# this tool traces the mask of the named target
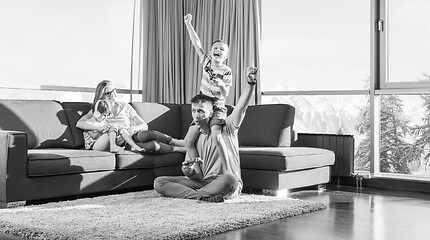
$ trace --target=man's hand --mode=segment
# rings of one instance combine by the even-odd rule
[[[189,176],[193,175],[194,171],[194,162],[190,163],[190,162],[185,161],[183,162],[182,163],[182,171],[184,174],[184,175],[189,177]]]
[[[248,84],[253,85],[255,85],[257,82],[257,76],[258,68],[254,67],[247,67],[246,72],[248,78],[247,80]]]
[[[186,14],[188,15],[184,16],[184,23],[187,24],[191,24],[192,16],[191,14]]]

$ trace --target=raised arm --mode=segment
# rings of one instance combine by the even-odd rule
[[[248,67],[246,72],[247,74],[247,81],[248,83],[241,95],[233,111],[229,117],[232,119],[234,125],[236,126],[240,126],[243,120],[248,106],[255,88],[255,84],[257,83],[257,73],[258,69],[255,67]]]
[[[187,28],[187,30],[188,32],[193,45],[200,59],[203,59],[205,53],[203,50],[201,42],[191,23],[192,17],[192,15],[190,14],[186,14],[188,15],[184,16],[184,22]]]

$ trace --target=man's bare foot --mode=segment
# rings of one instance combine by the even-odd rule
[[[247,80],[248,84],[253,85],[255,85],[257,82],[257,76],[258,68],[254,67],[247,67],[247,69],[246,70],[248,79]]]
[[[120,151],[124,150],[124,147],[120,147],[115,145],[116,146],[110,146],[110,152],[115,153],[119,152]]]

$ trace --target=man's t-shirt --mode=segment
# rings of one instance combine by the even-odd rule
[[[203,179],[208,179],[222,174],[226,171],[230,171],[234,175],[235,175],[239,183],[238,192],[241,192],[243,185],[241,177],[240,163],[239,152],[238,135],[238,131],[239,127],[234,125],[229,116],[226,120],[226,125],[223,127],[221,135],[226,146],[227,154],[228,157],[227,162],[222,162],[218,152],[216,143],[212,141],[210,134],[200,134],[196,142],[196,148],[200,157],[202,158],[204,162],[201,166],[203,175]]]

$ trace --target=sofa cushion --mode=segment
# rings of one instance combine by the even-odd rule
[[[156,130],[169,135],[175,138],[180,138],[181,123],[180,108],[180,104],[162,104],[158,103],[138,102],[132,102],[131,105],[141,117],[148,125],[150,130]]]
[[[61,104],[55,101],[45,100],[0,100],[0,110],[1,114],[0,121],[0,129],[5,130],[12,130],[25,132],[27,135],[28,148],[73,148],[75,145],[72,133],[69,127],[68,120]]]
[[[129,151],[122,151],[117,154],[117,169],[150,169],[171,166],[180,166],[184,160],[184,154],[180,153],[175,153],[159,155],[142,154],[136,153]]]
[[[293,127],[295,110],[292,106],[285,104],[270,104],[266,105],[249,106],[242,124],[239,131],[239,146],[280,147],[287,147],[291,146],[292,139],[294,134],[292,129]]]
[[[90,172],[96,171],[115,170],[115,155],[109,152],[86,150],[64,149],[33,149],[28,151],[28,176],[31,177],[48,176],[66,174]]]
[[[68,119],[70,129],[72,133],[74,140],[75,144],[74,148],[84,148],[84,142],[83,131],[80,129],[76,127],[76,124],[81,117],[82,116],[89,112],[91,109],[92,104],[88,102],[63,102],[62,105]]]
[[[302,147],[241,147],[239,151],[241,160],[241,168],[248,169],[268,170],[279,171],[292,171],[326,166],[334,164],[335,158],[334,153],[329,150],[316,148]]]

